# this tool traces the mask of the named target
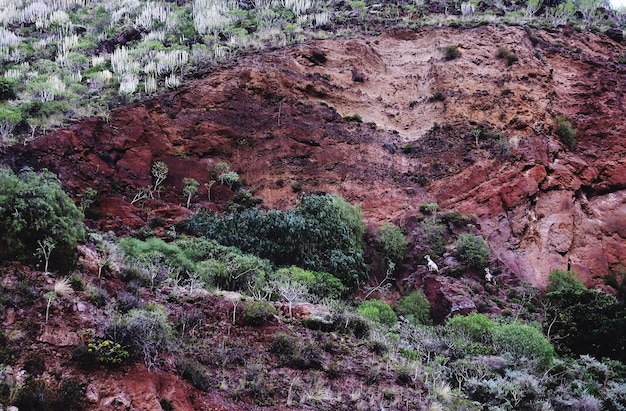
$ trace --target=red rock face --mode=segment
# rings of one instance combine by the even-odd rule
[[[292,185],[301,185],[303,193],[321,190],[339,194],[362,207],[367,222],[404,221],[417,213],[421,203],[437,200],[441,208],[476,215],[480,230],[504,268],[543,288],[550,270],[572,268],[589,285],[600,284],[599,278],[622,267],[626,254],[626,140],[623,91],[626,81],[626,67],[615,62],[623,48],[609,39],[592,34],[534,32],[534,45],[521,27],[484,27],[466,30],[444,28],[418,32],[403,31],[370,38],[325,41],[243,58],[232,68],[219,69],[177,91],[114,111],[108,124],[96,118],[40,138],[13,155],[15,166],[47,167],[58,173],[69,191],[77,198],[88,186],[98,190],[99,214],[90,224],[97,228],[124,231],[144,225],[149,218],[161,217],[170,223],[187,215],[182,179],[190,176],[201,184],[191,204],[213,207],[233,196],[228,187],[214,184],[209,195],[210,172],[220,160],[228,162],[266,207],[286,208],[298,199]],[[155,161],[164,161],[170,169],[159,198],[130,204],[139,189],[153,184],[150,168]],[[557,114],[569,118],[578,130],[578,144],[570,152],[554,133]],[[510,66],[495,57],[498,47],[507,47],[517,55],[519,61]],[[445,61],[443,47],[459,43],[462,56]],[[476,129],[489,130],[490,136],[474,139]],[[346,121],[343,117],[358,115],[363,121]]]

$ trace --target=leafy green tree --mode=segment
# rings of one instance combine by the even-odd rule
[[[373,299],[364,301],[358,306],[357,311],[364,317],[370,320],[389,326],[394,325],[397,321],[397,316],[391,307],[385,301]]]
[[[38,242],[48,238],[55,242],[55,251],[50,260],[51,265],[63,269],[69,268],[75,259],[74,254],[76,243],[84,238],[85,232],[82,213],[63,190],[57,177],[49,171],[36,172],[28,168],[17,174],[7,168],[0,168],[0,246],[0,256],[30,260],[38,247]]]
[[[432,320],[430,312],[430,302],[426,299],[421,291],[417,290],[399,299],[395,307],[397,313],[407,318],[408,321],[414,324],[432,325]]]
[[[456,248],[458,256],[462,262],[471,267],[479,269],[485,267],[489,259],[490,253],[489,247],[486,241],[481,236],[477,236],[470,233],[460,234],[456,242]]]
[[[558,353],[562,355],[572,355],[576,356],[586,354],[594,356],[598,358],[607,357],[621,361],[626,361],[626,353],[623,348],[626,344],[626,311],[622,303],[618,302],[614,297],[598,290],[591,290],[576,288],[566,288],[550,292],[546,296],[548,302],[545,328],[548,335],[554,343]]]
[[[228,185],[229,188],[231,188],[240,181],[240,177],[239,177],[238,173],[237,173],[233,171],[229,171],[219,175],[217,178],[221,185]]]
[[[376,237],[376,241],[384,260],[390,261],[398,265],[402,262],[406,254],[408,247],[408,242],[402,229],[394,224],[390,223],[384,223],[378,230]]]

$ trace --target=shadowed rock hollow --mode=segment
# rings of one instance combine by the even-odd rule
[[[318,41],[272,52],[244,57],[230,67],[216,69],[176,91],[115,110],[107,124],[96,118],[43,137],[15,153],[15,166],[30,165],[54,170],[75,197],[89,187],[98,189],[99,215],[90,222],[95,228],[125,231],[144,225],[150,217],[180,218],[185,213],[182,179],[189,176],[200,181],[200,190],[191,203],[211,207],[204,184],[210,181],[209,171],[220,161],[227,161],[266,207],[284,208],[294,203],[298,195],[292,188],[298,184],[304,193],[321,190],[336,193],[361,206],[368,222],[403,221],[419,212],[419,204],[435,200],[443,209],[476,215],[479,230],[488,240],[495,256],[505,268],[539,287],[545,287],[550,270],[572,268],[589,285],[602,283],[597,279],[622,268],[626,254],[626,124],[623,120],[626,67],[616,62],[625,47],[604,36],[575,32],[566,27],[551,33],[515,27],[484,26],[472,29],[432,28],[422,31],[396,31],[379,36]],[[129,204],[138,189],[151,184],[150,167],[157,160],[170,166],[159,208],[151,209]],[[569,151],[556,134],[555,117],[567,117],[577,129],[578,145]],[[217,185],[212,187],[212,200],[229,198],[231,191]],[[496,56],[499,48],[506,48],[518,58],[512,65]],[[445,47],[457,46],[461,56],[447,60]]]

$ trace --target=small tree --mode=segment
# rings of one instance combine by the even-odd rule
[[[94,202],[98,191],[90,187],[85,190],[85,191],[80,199],[79,203],[79,207],[84,214],[85,210],[91,206]]]
[[[189,208],[192,196],[197,192],[199,183],[194,179],[192,178],[184,178],[183,181],[184,187],[183,192],[187,197],[186,207]]]
[[[222,185],[227,184],[231,189],[233,185],[239,182],[239,176],[236,172],[232,171],[228,171],[228,172],[223,173],[218,176],[218,180]]]
[[[118,330],[113,330],[120,332],[124,341],[137,347],[143,355],[145,365],[150,369],[157,365],[159,351],[164,350],[168,350],[172,347],[173,335],[173,328],[168,319],[165,307],[157,304],[151,303],[144,309],[133,309],[118,319],[115,325]]]
[[[49,318],[49,311],[56,297],[62,297],[71,295],[74,291],[71,286],[69,278],[64,278],[66,279],[58,280],[55,282],[53,290],[50,291],[44,294],[44,297],[47,301],[45,319],[45,323],[47,323]]]
[[[208,201],[211,201],[211,188],[216,182],[216,180],[210,180],[210,182],[209,183],[205,183],[204,185],[207,189]]]
[[[45,321],[46,325],[48,323],[49,315],[49,311],[52,304],[56,296],[56,295],[53,290],[48,292],[44,294],[44,298],[45,297],[47,301],[45,317]]]
[[[226,172],[230,170],[230,166],[227,162],[221,161],[215,165],[216,170],[221,174]]]
[[[22,116],[20,112],[9,109],[4,106],[0,106],[0,136],[4,140],[11,136],[17,124],[22,120]]]
[[[420,206],[420,211],[423,213],[430,214],[432,218],[432,222],[434,223],[436,222],[437,212],[440,209],[437,203],[432,202],[430,203],[425,203]]]
[[[50,257],[52,251],[56,245],[55,241],[49,237],[46,237],[43,241],[39,240],[37,242],[38,246],[36,254],[44,258],[45,263],[44,272],[45,276],[49,274],[48,270]]]
[[[169,169],[167,165],[164,162],[158,161],[152,165],[151,172],[155,179],[153,191],[157,191],[159,185],[163,183],[163,182],[167,177]]]
[[[275,280],[275,286],[282,298],[283,298],[288,302],[289,317],[293,319],[292,311],[293,303],[299,301],[307,299],[309,295],[308,286],[302,281],[285,275],[281,278]]]
[[[375,292],[380,292],[378,293],[384,294],[388,293],[389,289],[390,289],[392,284],[387,281],[393,280],[393,273],[395,269],[395,263],[392,261],[388,261],[388,265],[385,276],[382,281],[381,281],[375,286],[366,286],[365,288],[368,292],[366,293],[365,298],[366,299]]]

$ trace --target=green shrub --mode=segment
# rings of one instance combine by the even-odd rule
[[[15,98],[16,96],[15,90],[16,80],[9,78],[4,77],[0,77],[0,101],[10,100]]]
[[[574,291],[579,290],[581,291],[587,289],[582,281],[578,279],[573,271],[555,270],[550,273],[549,278],[549,284],[547,288],[547,292],[559,292],[571,290]]]
[[[430,302],[426,299],[421,291],[417,290],[410,293],[410,294],[399,299],[395,307],[398,314],[402,315],[410,322],[416,325],[419,324],[430,325],[432,324],[432,320],[430,312]]]
[[[307,270],[293,266],[288,268],[282,268],[276,271],[275,275],[279,278],[285,276],[293,279],[303,284],[307,287],[309,293],[321,299],[327,298],[336,300],[340,299],[346,288],[336,277],[329,273]]]
[[[100,308],[104,307],[110,299],[108,292],[104,289],[100,287],[96,286],[89,286],[88,296],[89,300],[94,306]]]
[[[445,223],[450,224],[455,227],[462,227],[475,222],[472,216],[464,215],[459,212],[455,210],[454,211],[448,212],[440,215],[440,220]]]
[[[50,259],[51,266],[61,269],[68,269],[73,265],[76,243],[84,238],[85,232],[82,213],[63,190],[57,177],[47,170],[37,173],[30,169],[23,170],[17,175],[7,168],[0,168],[0,246],[0,257],[30,260],[37,249],[39,240],[50,238],[56,243]]]
[[[383,259],[393,262],[397,265],[402,263],[408,248],[408,242],[402,229],[399,227],[391,223],[384,223],[378,230],[376,237],[376,241],[382,255]]]
[[[296,352],[291,361],[292,365],[300,369],[322,369],[322,353],[318,345],[309,341],[304,341],[299,344]]]
[[[47,386],[43,379],[37,379],[29,377],[14,395],[15,399],[12,405],[16,406],[19,410],[51,410],[55,399],[54,394]]]
[[[479,269],[485,267],[489,259],[490,253],[489,247],[485,240],[481,236],[477,236],[470,233],[460,234],[456,242],[456,247],[457,255],[462,262],[471,267]]]
[[[375,300],[370,300],[364,301],[358,306],[357,310],[364,318],[389,326],[394,325],[397,321],[397,316],[391,307],[384,301],[373,299]]]
[[[510,66],[515,63],[518,59],[514,52],[510,50],[503,47],[500,47],[496,53],[496,57],[505,60],[506,64]]]
[[[266,282],[273,270],[268,261],[253,255],[244,253],[239,248],[222,245],[215,241],[202,238],[189,237],[178,240],[174,244],[181,249],[186,258],[196,263],[195,269],[202,282],[222,289],[239,291],[262,287]]]
[[[270,302],[266,301],[254,301],[245,303],[243,315],[246,323],[250,325],[257,326],[262,325],[273,318],[276,314],[276,309]]]
[[[494,328],[493,333],[493,339],[496,346],[502,352],[508,352],[518,359],[525,358],[536,362],[539,368],[543,370],[547,369],[551,364],[555,355],[554,347],[550,343],[541,331],[528,325],[516,322],[509,324],[501,324]]]
[[[431,256],[442,255],[445,251],[445,238],[446,228],[444,225],[436,223],[433,219],[425,219],[419,224],[423,234],[424,242],[429,246],[427,251]]]
[[[341,313],[333,315],[333,324],[334,328],[341,332],[353,335],[358,339],[361,339],[369,337],[371,330],[371,322],[360,315],[356,314]]]
[[[487,342],[491,341],[491,336],[494,329],[497,325],[493,320],[483,314],[476,313],[472,313],[465,316],[458,315],[451,318],[447,321],[447,326],[453,330],[461,332],[473,341],[483,342]]]
[[[168,399],[164,398],[163,398],[161,399],[160,399],[159,403],[163,411],[174,411],[175,409],[172,401]]]
[[[184,357],[177,360],[176,367],[178,372],[182,378],[188,381],[196,388],[202,391],[206,392],[212,387],[207,376],[208,372],[204,366],[193,360]]]
[[[460,53],[458,45],[449,45],[444,48],[444,53],[446,61],[447,60],[451,60],[455,59],[459,57],[461,53]]]
[[[144,362],[149,369],[157,365],[157,359],[160,351],[171,349],[173,340],[173,328],[168,319],[165,307],[152,303],[147,305],[145,309],[133,309],[116,320],[114,325],[117,329],[117,333],[121,338],[121,343],[128,346],[135,347],[143,357]]]
[[[303,341],[299,342],[295,337],[282,332],[274,334],[269,351],[278,356],[284,363],[294,367],[302,369],[317,368],[321,368],[322,356],[320,348],[315,344],[308,341]]]
[[[169,267],[180,273],[187,271],[194,271],[196,267],[194,262],[187,257],[181,248],[174,244],[167,243],[161,239],[156,237],[152,237],[144,241],[133,238],[124,238],[119,240],[118,245],[123,252],[126,260],[152,265],[157,264]]]
[[[361,123],[362,121],[362,117],[358,114],[353,114],[349,115],[344,116],[344,120],[349,122],[354,121],[352,122],[357,122]]]
[[[76,379],[64,379],[61,383],[57,392],[58,398],[55,402],[55,405],[53,409],[60,410],[65,410],[80,411],[86,408],[88,404],[88,401],[85,395],[86,388],[86,384]]]
[[[15,128],[22,120],[22,114],[18,111],[10,109],[6,107],[2,104],[0,104],[0,138],[6,138],[10,136]]]
[[[292,355],[297,349],[297,340],[294,336],[281,332],[274,334],[271,344],[270,343],[269,351],[274,354],[283,355]]]
[[[367,342],[367,348],[372,352],[376,354],[381,356],[385,354],[389,351],[389,347],[386,345],[384,341],[376,340],[371,340]]]
[[[570,121],[564,117],[560,116],[556,116],[556,122],[557,126],[556,133],[560,138],[563,143],[571,150],[575,147],[577,140],[577,132]]]

